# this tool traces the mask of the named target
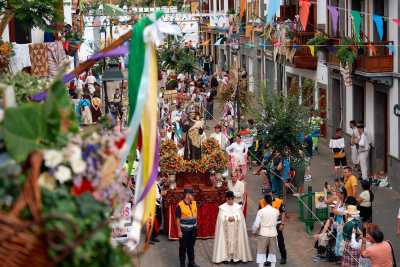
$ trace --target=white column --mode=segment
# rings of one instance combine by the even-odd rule
[[[10,41],[9,38],[9,26],[7,25],[1,37],[1,38],[4,42],[8,42]]]
[[[317,24],[320,25],[327,25],[328,21],[327,23],[327,0],[319,0],[317,4]]]
[[[394,157],[400,158],[399,143],[400,136],[399,129],[399,118],[394,115],[393,110],[394,105],[399,103],[399,79],[394,79],[393,85],[389,92],[388,110],[389,118],[389,154]],[[388,23],[388,39],[395,42],[394,44],[397,48],[399,44],[399,37],[398,26],[393,23]],[[389,8],[388,9],[389,13],[388,16],[390,17],[397,18],[399,15],[399,1],[392,1],[388,1]],[[394,55],[394,73],[399,72],[399,59],[397,54],[399,50],[397,49]]]
[[[365,93],[365,101],[366,99],[365,108],[365,121],[366,131],[371,142],[374,144],[375,130],[375,110],[374,101],[375,91],[374,86],[371,82],[366,82]]]
[[[345,88],[345,111],[344,118],[342,118],[344,126],[345,132],[348,134],[352,134],[352,131],[349,125],[349,123],[352,119],[353,120],[354,113],[353,102],[353,87],[349,88]]]
[[[67,25],[68,24],[72,25],[72,1],[70,0],[64,0],[64,21]]]

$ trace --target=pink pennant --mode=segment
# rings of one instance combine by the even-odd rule
[[[277,48],[279,48],[281,46],[281,42],[280,41],[276,41],[278,42],[274,43],[274,47]]]
[[[399,26],[400,26],[400,19],[393,19],[393,22]]]
[[[300,21],[301,23],[304,31],[306,31],[308,21],[309,13],[310,8],[311,4],[309,0],[301,0],[299,1],[300,11],[299,10]]]

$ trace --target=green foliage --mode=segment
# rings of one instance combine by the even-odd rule
[[[343,65],[352,67],[357,57],[357,49],[353,40],[349,38],[345,38],[343,39],[342,39],[340,44],[337,48],[336,56],[342,64]]]
[[[264,143],[268,143],[272,149],[282,154],[282,155],[289,154],[296,158],[301,158],[298,151],[303,148],[303,141],[298,137],[302,134],[308,133],[310,129],[309,126],[309,108],[299,104],[298,98],[295,96],[291,97],[287,97],[279,95],[269,95],[267,98],[263,97],[263,103],[261,103],[262,110],[258,119],[260,125],[263,125],[262,132],[268,132],[264,137]]]
[[[12,11],[15,17],[22,26],[29,28],[34,27],[38,27],[42,29],[46,29],[52,24],[61,21],[62,15],[60,7],[63,4],[61,0],[0,0],[0,13],[2,13],[7,9]]]
[[[50,89],[47,100],[43,103],[26,103],[16,107],[6,109],[4,121],[1,130],[4,134],[4,139],[7,150],[14,159],[18,162],[24,161],[31,152],[35,150],[47,148],[56,148],[64,146],[67,142],[67,131],[63,131],[63,126],[67,123],[66,127],[72,132],[76,132],[78,128],[73,107],[64,85],[61,81],[56,81]]]
[[[159,56],[161,67],[163,70],[172,69],[176,70],[180,73],[191,73],[199,69],[199,67],[196,61],[196,58],[190,50],[191,49],[179,47],[179,43],[171,42],[161,49]]]
[[[87,193],[77,197],[71,195],[66,187],[62,187],[54,191],[42,190],[42,195],[44,211],[44,216],[50,218],[46,220],[45,228],[47,232],[57,232],[62,233],[63,239],[59,241],[62,248],[69,244],[74,244],[77,238],[87,234],[93,232],[85,242],[79,246],[75,247],[73,251],[59,266],[65,267],[90,266],[114,266],[118,267],[129,266],[130,259],[124,253],[120,247],[114,248],[110,243],[109,238],[111,234],[109,226],[105,223],[111,214],[111,209],[105,205],[95,200],[92,195]],[[55,256],[59,253],[54,246],[50,248],[50,255]],[[75,233],[73,230],[72,224],[75,226]],[[104,225],[103,228],[98,226]]]
[[[318,47],[319,46],[325,45],[329,39],[327,35],[325,33],[319,32],[317,33],[316,33],[314,38],[310,39],[307,43],[309,45],[314,45]]]
[[[30,97],[39,92],[43,91],[43,88],[47,87],[48,81],[26,73],[22,72],[15,73],[17,74],[6,73],[0,77],[1,83],[12,86],[14,88],[16,99],[17,104],[25,103],[30,101]]]

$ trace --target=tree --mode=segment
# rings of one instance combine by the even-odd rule
[[[62,6],[63,2],[62,0],[0,0],[0,16],[2,17],[0,23],[0,37],[3,33],[10,20],[15,17],[22,26],[27,27],[38,27],[42,29],[46,29],[52,24],[56,23],[60,21],[62,17],[62,10],[58,7]]]
[[[299,157],[299,150],[303,148],[302,134],[306,134],[310,132],[309,123],[309,108],[300,104],[298,98],[295,96],[286,97],[281,95],[273,95],[269,94],[268,98],[262,97],[260,102],[261,112],[257,112],[257,119],[261,127],[260,131],[268,133],[263,136],[264,142],[269,144],[272,149],[282,154],[283,155],[288,153],[294,157]]]

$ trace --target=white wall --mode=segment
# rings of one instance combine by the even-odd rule
[[[7,25],[1,37],[4,42],[9,42],[9,28]]]
[[[43,43],[44,41],[44,31],[40,29],[35,27],[35,28],[32,29],[31,32],[32,43]]]
[[[346,133],[350,135],[352,134],[352,131],[349,125],[350,121],[353,120],[354,113],[353,106],[353,87],[351,88],[345,88],[345,111],[344,118],[342,118],[345,130]]]
[[[317,24],[320,24],[327,25],[327,16],[328,18],[327,9],[327,0],[319,0],[321,1],[316,1],[318,2],[317,7]]]
[[[374,86],[371,82],[366,82],[365,87],[365,96],[366,100],[365,107],[365,121],[366,131],[368,135],[369,140],[374,144],[375,140],[374,141],[375,135],[375,127],[374,118],[375,110],[374,101],[375,91]]]
[[[67,25],[68,24],[72,25],[72,1],[70,0],[64,0],[64,21]]]

